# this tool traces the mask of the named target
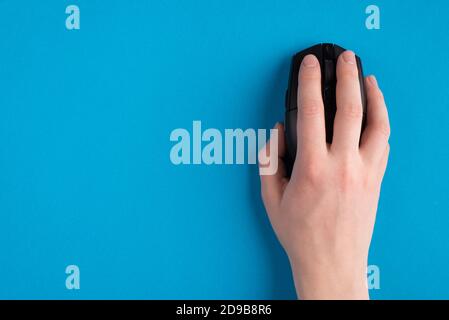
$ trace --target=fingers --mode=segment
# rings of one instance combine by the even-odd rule
[[[325,129],[324,116],[324,108],[321,90],[321,72],[318,60],[314,55],[308,55],[303,59],[298,76],[298,98],[297,102],[298,106],[297,129],[298,141],[297,149],[301,151],[296,154],[306,154],[326,151]]]
[[[367,110],[367,124],[362,137],[361,150],[361,155],[368,161],[378,162],[382,159],[384,151],[388,143],[390,132],[390,127],[388,114],[383,95],[378,86],[376,78],[373,76],[365,78],[365,85],[368,103]]]
[[[345,51],[338,59],[336,71],[337,76],[336,97],[337,110],[334,122],[334,128],[333,139],[331,149],[339,153],[346,153],[358,151],[359,145],[363,113],[360,86],[359,82],[358,71],[355,55],[352,51]]]
[[[285,148],[284,128],[282,124],[276,124],[275,128],[277,131],[277,136],[269,138],[271,139],[266,143],[265,147],[260,150],[259,155],[259,166],[261,182],[262,195],[264,202],[267,207],[270,207],[278,204],[281,200],[283,191],[288,181],[286,177],[286,172],[283,160],[285,154],[286,146]],[[271,174],[263,174],[263,170],[271,167],[274,163],[276,164],[275,169]],[[272,141],[274,137],[278,141]]]
[[[381,171],[380,171],[382,176],[380,178],[382,179],[385,173],[387,166],[389,157],[390,147],[388,143],[382,154],[380,160]]]

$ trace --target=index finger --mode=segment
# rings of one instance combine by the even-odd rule
[[[325,126],[324,113],[324,107],[321,90],[321,72],[318,59],[313,55],[307,55],[302,61],[298,77],[298,93],[297,102],[298,106],[297,129],[298,136],[297,143],[297,154],[323,152],[326,150]]]

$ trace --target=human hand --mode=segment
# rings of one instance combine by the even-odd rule
[[[319,63],[315,56],[309,55],[303,60],[299,74],[297,136],[297,154],[291,178],[287,179],[283,158],[285,154],[285,145],[282,125],[277,124],[278,133],[278,154],[270,151],[270,142],[262,152],[266,152],[268,158],[279,157],[279,166],[276,175],[261,175],[262,198],[272,225],[289,258],[298,295],[302,299],[369,299],[366,276],[368,253],[374,226],[381,184],[388,161],[390,127],[384,99],[374,76],[366,77],[365,84],[367,99],[367,125],[361,138],[362,107],[357,67],[353,51],[346,51],[339,57],[337,65],[337,110],[334,123],[333,141],[331,145],[326,144],[324,110],[321,92],[321,76]]]

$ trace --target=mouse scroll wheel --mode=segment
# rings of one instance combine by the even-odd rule
[[[325,66],[324,64],[325,70],[324,75],[325,79],[324,79],[326,84],[333,84],[331,83],[335,81],[335,67],[334,62],[335,61],[326,59],[325,62]]]

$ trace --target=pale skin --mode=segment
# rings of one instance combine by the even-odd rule
[[[278,156],[279,167],[275,175],[261,175],[261,188],[263,201],[272,225],[289,258],[298,297],[302,299],[369,299],[366,277],[368,254],[375,221],[381,185],[388,161],[390,128],[387,110],[382,93],[374,76],[365,77],[365,88],[368,102],[367,125],[361,137],[362,109],[359,83],[354,53],[346,50],[339,58],[337,64],[337,111],[334,123],[333,141],[331,145],[326,143],[325,134],[324,109],[321,93],[321,76],[319,61],[312,55],[305,57],[300,68],[299,76],[297,132],[298,136],[297,154],[291,178],[287,178],[283,158],[286,151],[282,125],[278,123],[278,154],[270,153],[268,142],[264,151],[269,157]]]

